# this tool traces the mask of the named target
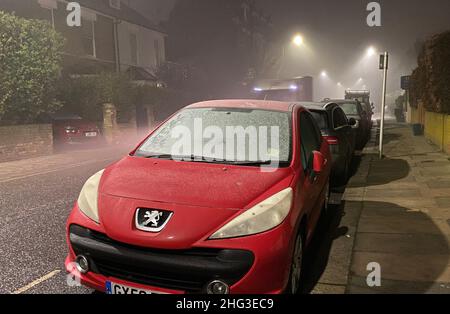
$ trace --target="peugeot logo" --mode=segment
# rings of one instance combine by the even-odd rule
[[[164,210],[154,209],[138,208],[135,215],[135,222],[136,228],[143,231],[152,232],[160,232],[165,226],[173,215],[173,212],[168,211]]]

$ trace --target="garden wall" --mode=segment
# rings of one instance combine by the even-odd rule
[[[48,124],[35,124],[33,125],[0,126],[0,162],[27,158],[51,154],[53,153],[53,136],[52,125]]]

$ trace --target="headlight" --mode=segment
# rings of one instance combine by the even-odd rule
[[[99,223],[98,210],[98,188],[100,180],[104,171],[102,170],[97,173],[88,179],[84,185],[80,193],[78,200],[78,206],[81,211],[88,217],[97,223]]]
[[[272,196],[248,210],[234,219],[212,235],[209,239],[218,239],[231,238],[251,235],[261,233],[267,231],[276,227],[282,223],[290,212],[292,202],[293,194],[292,188],[288,188]]]

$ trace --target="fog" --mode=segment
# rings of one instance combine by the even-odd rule
[[[369,13],[366,9],[369,0],[350,0],[340,1],[318,0],[313,1],[299,0],[258,0],[255,4],[272,17],[274,32],[272,45],[279,48],[282,68],[277,74],[281,77],[286,78],[297,76],[312,75],[315,79],[315,99],[343,97],[345,89],[369,89],[372,94],[372,100],[378,108],[381,102],[382,72],[378,68],[379,53],[386,51],[390,52],[390,63],[388,79],[388,105],[400,94],[400,77],[411,73],[416,65],[417,56],[423,41],[433,34],[450,28],[450,1],[446,0],[400,0],[380,1],[382,27],[369,27],[366,22]],[[149,17],[159,22],[167,20],[176,0],[130,0],[131,4],[138,8]],[[290,45],[290,35],[300,33],[304,38],[304,44],[301,48]],[[367,53],[369,46],[373,48],[373,54],[369,57]],[[325,70],[327,75],[321,75]],[[284,58],[282,52],[285,48]]]

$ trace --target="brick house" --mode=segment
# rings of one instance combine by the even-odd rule
[[[65,21],[69,12],[66,9],[68,1],[58,0],[3,0],[0,4],[0,10],[12,12],[21,17],[43,19],[48,20],[54,28],[65,36],[67,40],[64,53],[64,69],[70,73],[81,74],[95,73],[101,70],[115,70],[126,71],[135,70],[136,74],[142,76],[148,80],[156,79],[153,74],[154,70],[165,61],[165,32],[159,27],[120,0],[82,0],[76,1],[82,6],[82,20],[81,27],[69,27]]]
[[[48,20],[51,25],[66,38],[63,56],[63,73],[70,75],[90,75],[102,72],[117,71],[129,73],[134,80],[142,84],[157,85],[158,80],[154,73],[159,66],[166,62],[165,44],[166,34],[163,30],[131,7],[124,0],[77,0],[81,7],[81,27],[71,27],[67,25],[67,17],[70,12],[66,10],[69,1],[59,0],[1,0],[0,5],[0,11],[13,12],[20,17]],[[130,124],[145,131],[154,124],[154,115],[150,105],[136,104],[136,111],[136,119],[132,119],[125,128],[129,128]],[[106,125],[111,123],[103,121]]]

